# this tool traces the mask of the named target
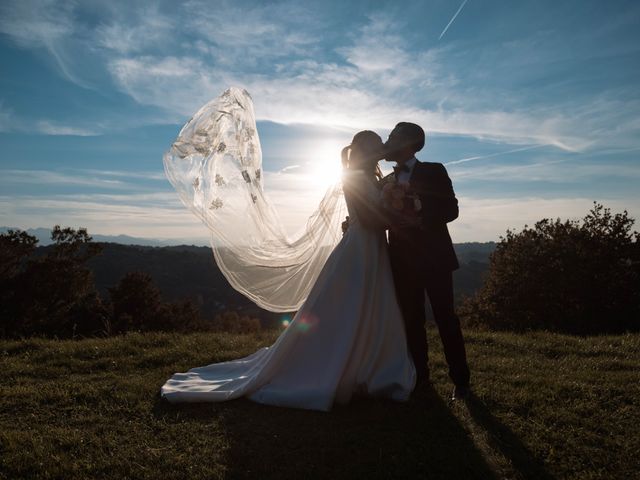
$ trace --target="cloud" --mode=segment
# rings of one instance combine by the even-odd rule
[[[79,127],[72,125],[67,125],[47,120],[37,120],[33,122],[28,122],[21,118],[17,117],[11,109],[5,109],[0,101],[0,132],[38,133],[43,135],[64,136],[94,136],[101,135],[101,132],[96,129],[92,129],[84,127]]]
[[[95,136],[101,134],[96,131],[85,128],[80,128],[72,126],[63,125],[44,120],[36,122],[35,130],[40,133],[47,135],[55,135],[78,136]]]
[[[0,197],[0,224],[28,228],[50,226],[56,223],[87,227],[90,233],[114,235],[119,234],[150,238],[202,239],[208,236],[207,228],[182,205],[174,192],[145,194],[88,194],[76,195]],[[460,207],[460,217],[448,225],[454,242],[485,241],[495,241],[509,229],[521,230],[525,224],[532,225],[543,218],[582,219],[593,205],[594,198],[551,198],[529,197],[517,199],[509,198],[491,198],[459,197]],[[293,191],[275,188],[269,193],[269,197],[279,212],[287,211],[289,215],[283,220],[289,233],[293,233],[303,226],[311,212],[321,199],[321,193],[316,191],[316,197],[306,196],[299,190]],[[632,217],[640,218],[640,201],[630,202],[617,199],[600,198],[599,201],[617,213],[627,209]]]
[[[203,18],[195,20],[202,36],[198,44],[207,55],[197,55],[197,49],[185,55],[131,55],[112,59],[107,66],[118,86],[139,103],[159,107],[185,118],[232,83],[243,86],[253,94],[258,118],[275,122],[341,126],[353,129],[372,128],[390,128],[400,119],[422,124],[430,132],[471,136],[517,144],[553,145],[566,151],[583,151],[597,141],[614,141],[611,134],[629,135],[635,128],[632,121],[626,132],[612,132],[611,113],[620,111],[613,102],[602,99],[573,108],[563,105],[559,108],[539,107],[505,110],[485,108],[476,111],[465,107],[464,89],[457,90],[458,80],[443,67],[450,48],[412,50],[400,34],[402,26],[385,17],[375,14],[349,38],[351,43],[335,50],[343,58],[325,62],[311,56],[271,65],[272,70],[254,70],[246,65],[248,55],[238,54],[236,63],[228,67],[219,55],[233,55],[234,47],[222,54],[227,42],[257,50],[256,57],[273,58],[284,52],[298,52],[306,40],[294,40],[279,46],[270,46],[268,41],[258,47],[260,37],[270,38],[284,27],[272,18],[251,34],[250,29],[240,26],[227,37],[211,23],[205,32]],[[260,15],[252,13],[244,25],[252,25]],[[212,65],[209,54],[221,61],[222,65]],[[445,109],[443,101],[450,98],[451,106]]]
[[[200,238],[208,236],[208,232],[202,224],[181,205],[176,195],[168,195],[163,203],[157,196],[148,197],[142,203],[139,195],[128,196],[108,197],[97,195],[67,195],[49,197],[33,196],[10,197],[0,196],[0,224],[17,226],[21,228],[34,228],[56,224],[75,225],[88,228],[89,233],[113,235],[123,234],[151,238]]]
[[[131,9],[122,9],[117,8],[113,9],[114,18],[106,20],[97,27],[95,40],[100,47],[122,54],[129,54],[146,50],[152,47],[156,48],[165,44],[174,39],[177,33],[175,24],[170,17],[160,12],[158,5],[145,5]]]
[[[300,165],[290,165],[283,168],[278,172],[281,173],[285,173],[291,170],[298,169],[300,168]]]
[[[178,120],[176,114],[182,116],[191,115],[203,104],[218,94],[224,82],[209,74],[206,67],[201,60],[191,57],[163,57],[142,56],[134,58],[121,58],[110,61],[108,68],[120,89],[129,95],[139,104],[157,106],[173,114],[172,121]],[[164,97],[164,101],[159,100]]]
[[[23,47],[46,47],[55,42],[70,35],[74,29],[74,22],[72,16],[72,5],[68,2],[58,2],[54,0],[23,0],[18,2],[3,2],[0,6],[0,32],[8,35],[18,44]]]
[[[635,145],[640,132],[639,103],[633,90],[602,90],[597,94],[574,96],[570,85],[529,81],[528,76],[555,66],[554,60],[570,61],[572,52],[558,40],[558,32],[531,33],[517,40],[479,45],[452,42],[444,46],[415,41],[406,31],[406,22],[391,12],[370,10],[365,17],[354,16],[347,31],[334,28],[328,41],[327,32],[337,15],[328,8],[288,1],[268,5],[194,1],[156,6],[118,3],[101,6],[39,0],[2,4],[0,29],[24,48],[46,48],[66,78],[85,87],[89,82],[78,74],[77,62],[90,58],[106,71],[117,88],[140,104],[165,110],[167,122],[182,122],[206,102],[234,83],[247,88],[255,99],[258,118],[283,123],[342,126],[351,129],[392,127],[399,119],[420,123],[430,132],[469,136],[520,145],[553,145],[565,151],[582,151],[605,145]],[[579,41],[590,46],[586,31],[579,31]],[[598,29],[598,38],[603,38],[612,27]],[[534,61],[535,72],[526,64]],[[90,19],[100,18],[96,27]]]
[[[164,175],[161,171],[147,172],[104,171],[96,170],[69,170],[65,171],[37,170],[3,169],[0,172],[0,185],[6,186],[16,186],[28,184],[44,186],[77,186],[121,190],[137,190],[135,191],[152,188],[141,184],[136,181],[140,179],[167,182]]]
[[[85,40],[86,28],[76,20],[74,10],[75,2],[50,0],[24,0],[17,2],[3,2],[0,6],[0,32],[6,34],[19,46],[23,48],[42,49],[46,50],[54,61],[61,74],[71,82],[84,88],[93,87],[77,73],[74,64],[78,52],[85,48],[82,44]]]
[[[639,218],[640,210],[640,201],[636,201],[631,204],[625,200],[603,198],[599,199],[589,198],[548,198],[530,197],[517,199],[509,198],[496,198],[492,199],[468,197],[459,197],[460,215],[458,219],[448,225],[454,242],[485,241],[495,241],[509,229],[519,231],[526,225],[532,226],[538,221],[544,218],[579,219],[583,218],[593,206],[593,201],[597,200],[615,212],[621,212],[626,209],[632,217]]]
[[[2,176],[0,180],[0,184],[6,185],[13,185],[34,184],[44,186],[55,186],[55,185],[96,187],[107,188],[124,188],[125,186],[122,181],[102,178],[85,176],[74,174],[68,174],[59,172],[44,170],[15,170],[8,169],[1,170]]]
[[[265,4],[255,3],[249,6],[227,1],[216,2],[215,8],[211,8],[211,2],[189,1],[184,6],[183,18],[187,28],[199,35],[198,48],[207,53],[214,59],[216,66],[235,71],[240,67],[253,67],[283,60],[287,62],[293,57],[300,55],[305,57],[314,54],[323,33],[320,26],[322,21],[318,14],[314,15],[310,12],[311,7],[302,7],[296,2],[282,2]]]
[[[549,159],[532,163],[509,165],[499,165],[483,166],[479,168],[460,168],[450,169],[451,176],[457,180],[472,181],[483,180],[495,182],[511,182],[518,181],[531,183],[535,182],[568,183],[588,185],[592,187],[605,178],[617,178],[626,182],[635,179],[640,180],[640,169],[634,165],[623,165],[607,163],[591,164],[585,164],[578,156],[578,159]]]

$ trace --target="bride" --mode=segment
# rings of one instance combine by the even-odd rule
[[[406,401],[415,385],[416,373],[407,346],[403,322],[396,299],[384,230],[385,217],[377,184],[380,175],[377,165],[383,146],[380,136],[370,131],[363,131],[355,135],[351,144],[341,152],[344,170],[342,186],[349,215],[349,228],[326,260],[294,318],[272,346],[261,349],[245,358],[194,368],[185,373],[176,373],[162,386],[161,395],[171,402],[218,402],[244,397],[263,404],[326,411],[336,403],[346,404],[355,393]]]

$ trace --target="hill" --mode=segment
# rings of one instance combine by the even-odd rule
[[[269,479],[328,478],[540,479],[635,478],[640,470],[640,386],[636,379],[640,366],[640,335],[574,337],[543,333],[523,335],[466,331],[475,397],[467,404],[446,402],[450,387],[436,330],[429,330],[434,388],[417,392],[407,404],[360,398],[326,413],[268,407],[241,400],[220,404],[171,405],[159,398],[159,388],[172,373],[201,365],[241,357],[273,342],[277,330],[254,335],[206,334],[135,334],[105,339],[0,341],[0,479],[83,479],[87,478],[188,479],[254,478]]]
[[[88,265],[93,272],[98,289],[105,297],[108,293],[108,288],[115,286],[126,273],[133,271],[142,271],[150,274],[167,300],[173,301],[188,298],[198,305],[203,315],[209,317],[220,311],[228,309],[237,310],[266,319],[278,317],[268,312],[261,310],[230,286],[216,265],[210,248],[195,246],[170,246],[162,247],[103,243],[103,253],[89,261]],[[488,267],[488,257],[495,247],[495,243],[467,243],[455,245],[462,267],[454,273],[454,288],[458,299],[463,295],[471,295],[481,286],[484,274]],[[51,247],[38,247],[36,254],[41,254]]]
[[[163,246],[175,244],[175,240],[163,240],[135,237],[127,235],[107,235],[95,234],[91,236],[95,242],[105,242],[129,245],[158,246]],[[39,246],[47,246],[52,244],[50,228],[37,227],[39,228],[30,228],[25,230],[28,234],[37,237]],[[0,234],[10,230],[22,230],[15,227],[0,226]],[[201,244],[207,245],[206,238]]]

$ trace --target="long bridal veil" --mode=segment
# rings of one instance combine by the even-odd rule
[[[185,206],[201,219],[210,231],[210,242],[217,265],[232,286],[262,308],[276,312],[297,311],[307,296],[327,258],[341,237],[341,222],[346,213],[341,185],[337,184],[329,188],[315,211],[295,238],[289,238],[277,213],[263,191],[262,153],[256,125],[252,99],[246,90],[233,87],[202,107],[184,126],[163,159],[166,174]],[[297,199],[291,198],[291,204],[295,205]]]

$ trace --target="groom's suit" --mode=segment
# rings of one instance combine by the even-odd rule
[[[455,196],[450,178],[442,164],[410,160],[407,164],[411,166],[409,172],[395,172],[396,177],[401,181],[408,179],[411,191],[418,195],[421,205],[421,225],[417,227],[391,227],[389,231],[389,250],[397,296],[403,315],[406,329],[408,345],[415,364],[419,380],[428,380],[428,350],[425,326],[425,290],[428,296],[443,344],[446,359],[449,366],[449,374],[455,385],[466,386],[470,382],[464,343],[458,318],[454,313],[452,273],[459,266],[446,223],[458,218],[458,202]]]

